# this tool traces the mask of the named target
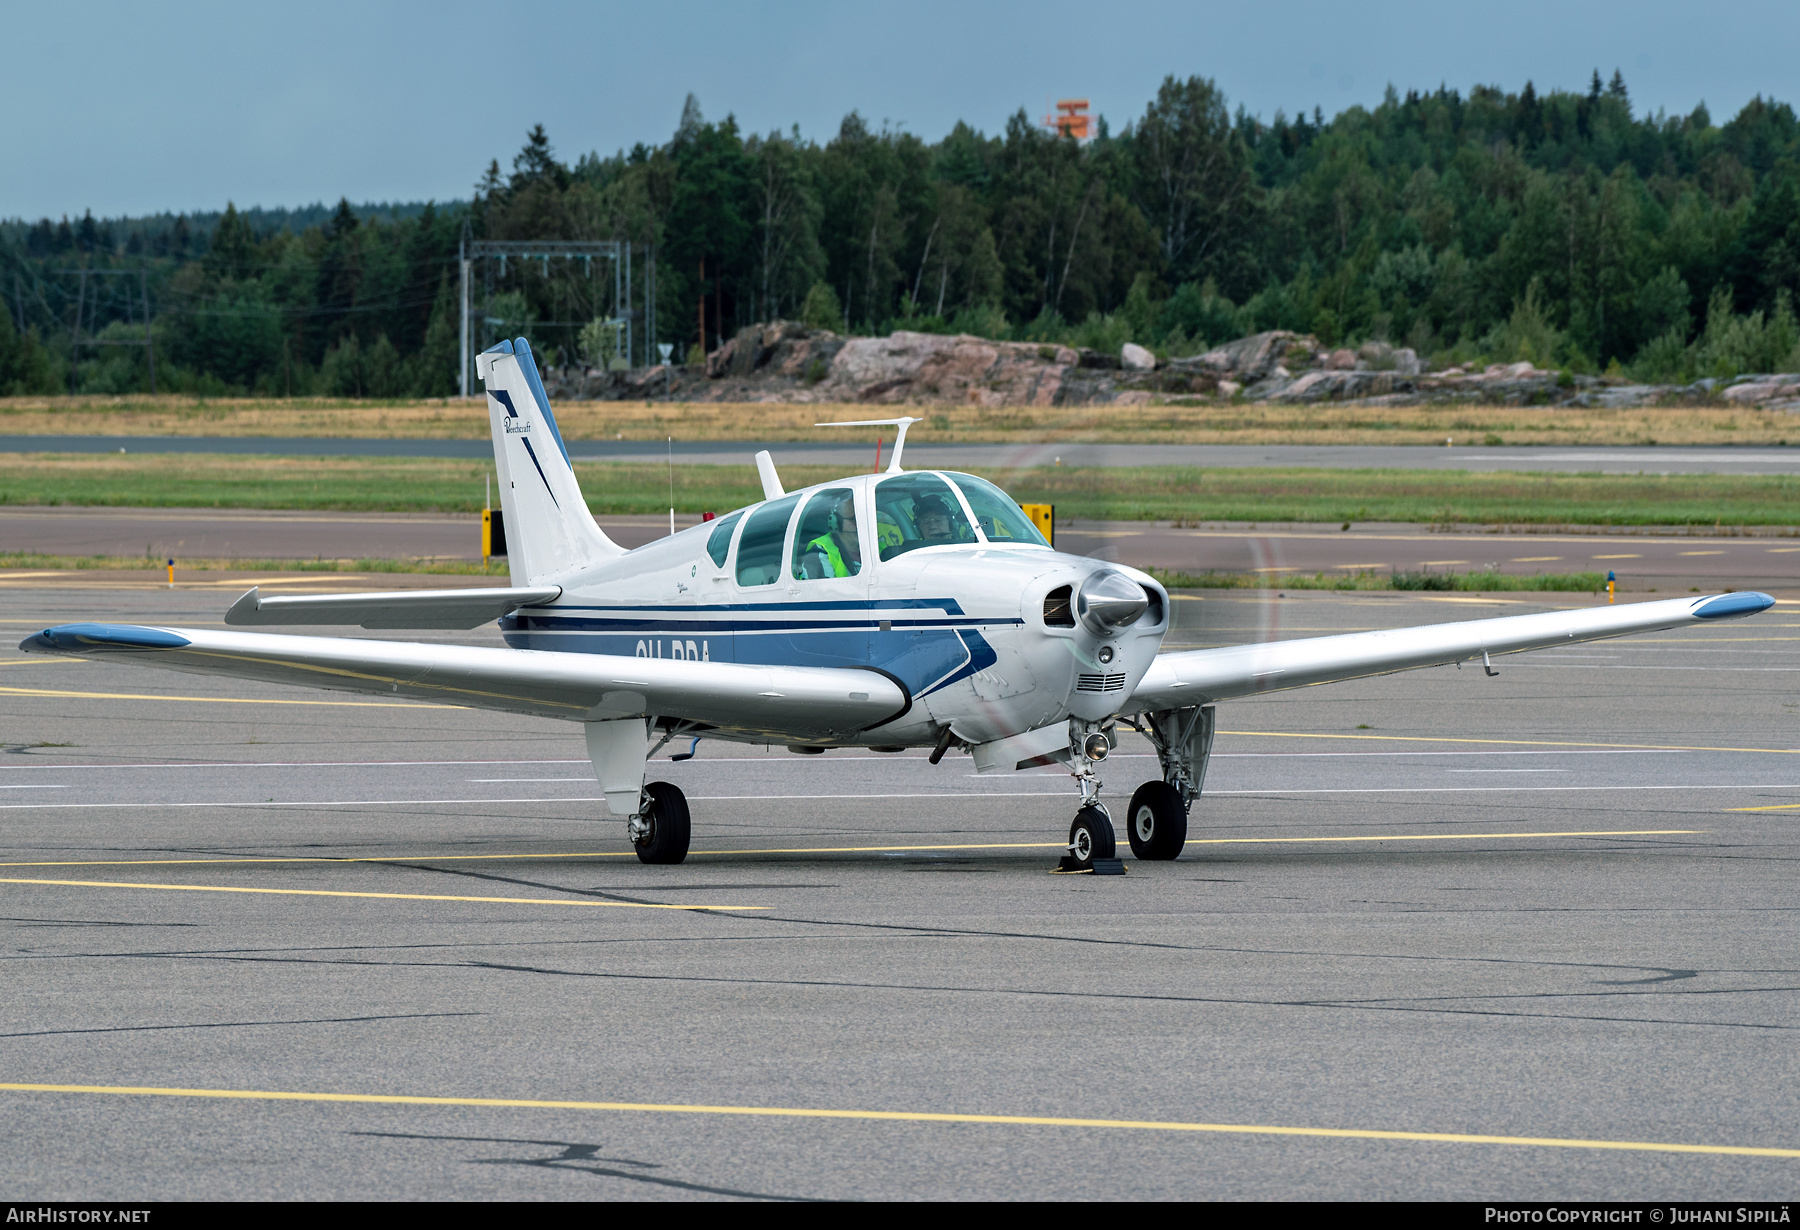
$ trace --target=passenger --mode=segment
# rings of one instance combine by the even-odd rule
[[[949,510],[942,498],[934,495],[927,495],[916,502],[914,510],[914,521],[924,545],[937,545],[958,542],[959,538],[952,528],[952,518]]]
[[[817,553],[825,562],[830,577],[845,577],[859,574],[861,567],[859,535],[853,495],[846,495],[833,511],[827,532],[807,543],[804,549],[806,553]]]

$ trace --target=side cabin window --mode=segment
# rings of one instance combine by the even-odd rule
[[[950,476],[963,493],[985,538],[993,546],[1050,546],[1017,504],[1000,488],[980,478],[958,473]]]
[[[943,479],[928,473],[898,475],[882,480],[875,488],[876,530],[880,559],[885,561],[921,547],[977,542],[977,537],[956,495]]]
[[[799,501],[799,494],[794,494],[766,503],[750,512],[738,546],[736,577],[738,585],[747,587],[771,584],[780,578],[785,533],[789,519]]]
[[[724,568],[729,551],[732,534],[743,513],[738,510],[718,520],[708,539],[707,552],[716,567]]]
[[[801,516],[795,538],[791,574],[797,580],[856,576],[862,571],[862,555],[853,488],[843,487],[819,491],[809,499]]]

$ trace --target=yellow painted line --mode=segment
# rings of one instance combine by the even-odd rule
[[[1561,560],[1564,557],[1558,556],[1553,556],[1549,557],[1515,557],[1508,562],[1549,562]]]
[[[39,657],[0,659],[0,665],[49,665],[74,664],[84,661],[84,659],[61,657],[37,656]]]
[[[0,687],[0,695],[10,695],[55,698],[114,699],[208,703],[317,706],[344,707],[454,708],[462,706],[424,702],[354,702],[336,701],[178,696],[139,694],[122,694]]]
[[[111,860],[0,862],[0,868],[87,866],[160,866],[297,864],[332,865],[467,861],[492,861],[635,857],[635,851],[585,851],[575,852],[456,855],[422,854],[336,858],[326,857],[257,857],[213,859]],[[1189,839],[1187,845],[1220,844],[1259,844],[1569,837],[1601,837],[1702,834],[1709,830],[1622,830],[1610,831],[1528,832],[1457,834],[1396,834],[1369,836],[1339,836]],[[690,850],[690,857],[735,855],[992,850],[1011,849],[1063,849],[1066,842],[1043,842],[703,850]],[[0,881],[34,883],[39,881]]]
[[[1781,810],[1800,809],[1800,803],[1795,804],[1775,805],[1723,809],[1732,812],[1761,812]]]
[[[1572,747],[1648,750],[1737,752],[1780,754],[1800,754],[1800,748],[1760,748],[1562,741],[1540,740],[1399,736],[1257,731],[1221,731],[1217,734],[1248,737],[1354,740],[1520,746]]]
[[[512,904],[532,904],[669,910],[761,910],[769,907],[729,905],[703,905],[601,901],[578,899],[546,899],[478,896],[463,896],[222,886],[5,878],[0,883],[8,884],[185,891],[354,898],[370,898]]]
[[[1479,1144],[1788,1158],[1800,1158],[1800,1149],[1523,1136],[1097,1118],[665,1103],[462,1097],[24,1083],[0,1083],[5,1091],[362,1104],[515,1108],[780,1118],[969,1124],[1280,1136],[1438,1143]]]
[[[1681,556],[1711,556],[1724,554],[1727,552],[1720,550],[1710,550],[1706,551],[1685,551],[1677,553]]]
[[[1589,558],[1597,560],[1632,559],[1641,558],[1641,554],[1606,554],[1604,555],[1594,555]]]
[[[635,857],[635,851],[605,851],[468,855],[444,855],[422,854],[336,858],[328,857],[260,857],[199,859],[0,862],[0,868],[13,867],[271,864],[303,863],[328,865],[337,864],[408,862],[487,861],[541,859],[614,858]],[[707,854],[838,853],[956,850],[1066,848],[1066,842],[1044,842],[766,849],[732,850],[690,850],[690,857]]]
[[[1351,836],[1278,838],[1188,839],[1187,845],[1224,844],[1273,844],[1296,843],[1458,840],[1517,838],[1611,837],[1657,835],[1692,835],[1704,833],[1708,830],[1627,830],[1623,831],[1579,831],[1452,834],[1412,834],[1373,836]]]

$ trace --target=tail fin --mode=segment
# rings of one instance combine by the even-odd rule
[[[486,386],[511,573],[515,584],[538,584],[624,553],[596,524],[581,494],[526,338],[511,342],[503,342],[478,356],[478,373]]]

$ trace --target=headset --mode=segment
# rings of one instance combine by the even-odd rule
[[[854,514],[854,494],[847,494],[841,499],[834,501],[827,520],[827,532],[836,535],[842,530],[842,522],[841,511],[845,504],[851,504]]]

